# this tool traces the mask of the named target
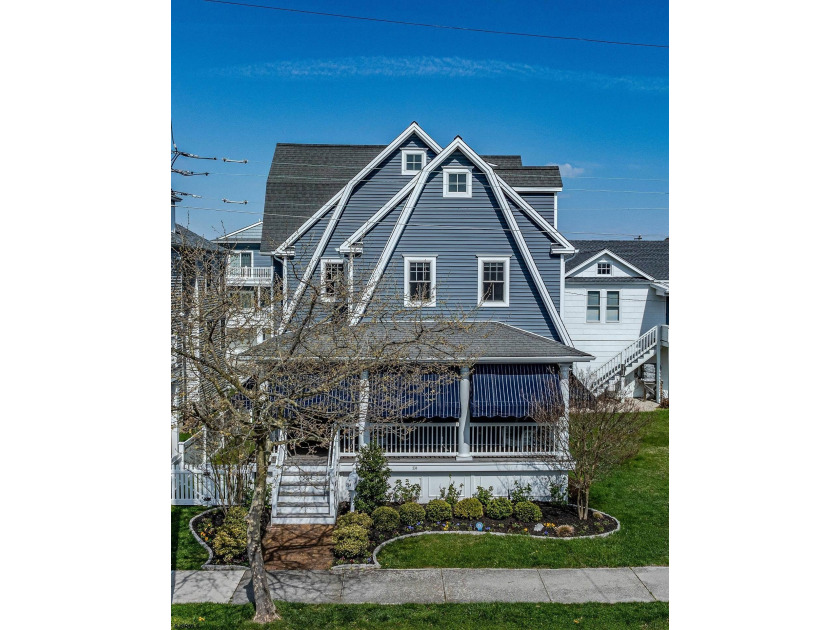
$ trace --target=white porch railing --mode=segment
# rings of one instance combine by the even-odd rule
[[[272,267],[242,267],[228,266],[226,273],[227,279],[271,279],[272,275]]]
[[[504,456],[550,454],[556,450],[553,427],[532,422],[484,422],[470,424],[470,454],[475,457],[490,456]]]
[[[642,359],[650,352],[655,349],[659,340],[659,326],[654,326],[591,374],[591,386],[596,389],[600,388],[617,375],[623,375],[629,369],[636,367],[636,363]]]

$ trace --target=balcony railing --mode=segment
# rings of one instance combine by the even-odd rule
[[[470,447],[471,455],[475,457],[487,456],[491,457],[519,455],[524,454],[548,454],[556,451],[554,427],[530,422],[507,423],[503,422],[491,422],[487,423],[470,423]]]
[[[235,279],[246,280],[251,279],[266,280],[270,280],[272,276],[272,267],[244,267],[228,266],[227,268],[226,275],[228,280]]]

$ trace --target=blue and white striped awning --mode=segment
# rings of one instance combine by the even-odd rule
[[[380,418],[411,417],[434,418],[458,418],[461,410],[458,379],[450,376],[432,373],[422,375],[421,379],[422,385],[418,384],[416,378],[410,379],[412,385],[397,377],[379,377],[373,374],[370,379],[370,400],[369,415]]]
[[[547,364],[480,364],[475,367],[472,377],[471,417],[528,417],[531,413],[531,405],[541,400],[553,389],[559,393],[560,379],[555,366]]]

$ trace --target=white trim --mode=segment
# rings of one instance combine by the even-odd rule
[[[235,267],[231,263],[231,259],[234,255],[239,256],[240,260],[240,264],[237,268],[242,268],[241,259],[241,254],[246,253],[250,254],[251,258],[251,264],[247,267],[253,268],[254,266],[255,258],[254,254],[255,254],[254,250],[230,250],[227,254],[228,258],[227,263],[229,267]]]
[[[409,256],[403,255],[404,277],[404,306],[409,307],[436,307],[436,255],[424,256]],[[429,300],[424,301],[412,301],[410,298],[409,286],[410,264],[416,262],[430,262],[431,291]]]
[[[601,261],[600,260],[596,262],[596,276],[600,277],[601,276],[607,276],[612,277],[613,262]],[[601,265],[606,266],[606,273],[601,273]]]
[[[560,187],[514,187],[514,190],[521,193],[522,192],[528,193],[531,192],[562,192],[564,188]]]
[[[609,255],[616,261],[624,265],[643,276],[646,280],[654,281],[654,278],[628,262],[608,249],[604,249],[597,253],[567,272],[565,276],[570,277],[575,273],[590,264],[597,259],[605,255]]]
[[[427,162],[427,153],[426,149],[410,147],[401,148],[401,175],[415,175],[421,171],[425,166]],[[421,168],[418,170],[407,170],[406,165],[406,161],[407,155],[419,155],[422,157],[421,162]]]
[[[359,247],[354,247],[361,239],[395,207],[408,195],[417,184],[420,173],[417,173],[413,179],[408,183],[373,215],[358,229],[339,246],[338,250],[343,253],[348,253]]]
[[[342,266],[342,277],[346,280],[344,258],[322,258],[320,261],[320,273],[321,277],[320,286],[320,299],[325,302],[336,302],[336,296],[330,296],[326,294],[326,284],[325,280],[324,269],[327,264],[337,264]]]
[[[477,256],[477,305],[480,307],[509,307],[510,275],[510,255],[505,256]],[[504,263],[504,293],[502,301],[495,301],[483,300],[483,266],[485,262],[500,262]]]
[[[553,201],[554,213],[554,228],[559,231],[558,222],[558,196],[555,192]]]
[[[546,236],[554,239],[559,244],[570,251],[575,249],[573,245],[555,228],[549,223],[508,184],[500,178],[497,178],[502,188],[521,209],[545,231]]]
[[[464,167],[454,167],[448,166],[443,168],[443,198],[472,198],[472,173],[471,169]],[[449,186],[449,175],[462,174],[466,175],[466,192],[451,192],[448,190]]]
[[[213,242],[223,242],[230,237],[235,235],[239,233],[257,226],[263,223],[261,219],[260,221],[230,233],[224,235],[218,238],[213,240]],[[238,241],[241,242],[261,242],[258,240],[253,241]]]

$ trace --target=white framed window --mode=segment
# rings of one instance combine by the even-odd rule
[[[482,307],[509,307],[509,257],[488,257],[478,256],[478,305]]]
[[[414,175],[425,167],[427,159],[427,155],[425,150],[409,149],[402,149],[402,175]]]
[[[404,256],[404,282],[405,306],[425,306],[434,307],[436,303],[436,257],[432,256],[424,257],[414,257]]]
[[[612,269],[611,263],[607,262],[597,262],[597,275],[611,275]]]
[[[590,323],[595,322],[600,322],[601,320],[600,310],[601,302],[601,295],[600,291],[587,291],[586,322]]]
[[[608,323],[613,323],[620,322],[620,291],[606,291],[606,314],[605,321]]]
[[[443,174],[444,178],[443,185],[443,197],[468,198],[472,196],[472,173],[470,169],[466,168],[443,168]]]
[[[339,299],[344,279],[344,259],[321,259],[320,263],[321,275],[321,297],[324,301],[333,302]]]
[[[230,266],[236,268],[249,267],[253,267],[253,253],[249,251],[230,252],[228,261]]]

